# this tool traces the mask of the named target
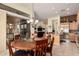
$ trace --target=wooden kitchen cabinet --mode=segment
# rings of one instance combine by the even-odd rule
[[[74,33],[69,33],[69,40],[71,41],[75,41],[75,39],[76,37]]]
[[[60,35],[56,35],[55,33],[54,38],[54,45],[58,45],[56,46],[60,45]]]
[[[69,29],[72,30],[77,30],[78,29],[78,25],[77,22],[72,22],[71,24],[70,22]]]

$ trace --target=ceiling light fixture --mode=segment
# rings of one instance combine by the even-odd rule
[[[37,20],[36,19],[35,24],[39,22],[39,20]]]
[[[28,21],[27,19],[27,23],[30,23],[29,19]]]
[[[52,9],[53,10],[55,10],[54,6]]]
[[[66,13],[69,14],[69,12]]]
[[[33,22],[33,19],[30,19],[30,22]]]
[[[69,11],[69,8],[67,8],[66,11]]]
[[[58,11],[55,12],[58,13]]]
[[[26,23],[31,23],[31,24],[34,29],[39,21],[38,19],[37,21],[34,11],[34,4],[32,2],[32,14],[30,19],[26,21],[28,22]]]

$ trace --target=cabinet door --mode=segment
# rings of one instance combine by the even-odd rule
[[[77,23],[72,22],[72,24],[71,22],[69,28],[70,26],[70,30],[77,30],[78,26],[77,28]]]
[[[30,38],[30,24],[28,24],[26,20],[21,20],[20,23],[20,33],[22,38]]]
[[[71,41],[75,41],[75,34],[73,33],[69,33],[69,40]]]

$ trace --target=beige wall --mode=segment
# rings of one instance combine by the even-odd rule
[[[48,21],[48,32],[52,32],[52,18],[49,18]]]
[[[6,12],[5,11],[1,11],[0,9],[0,55],[6,55]]]
[[[21,5],[23,4],[20,5],[20,3],[3,3],[3,4],[16,9],[22,11],[31,15],[32,13],[31,7],[30,9],[28,6]]]

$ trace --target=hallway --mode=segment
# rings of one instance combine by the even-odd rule
[[[79,56],[79,47],[78,49],[75,43],[71,43],[69,42],[67,43],[61,43],[61,45],[59,46],[54,46],[53,49],[53,53],[52,51],[53,55],[54,56]]]

